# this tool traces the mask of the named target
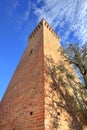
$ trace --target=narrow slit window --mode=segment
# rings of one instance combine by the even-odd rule
[[[29,54],[30,56],[32,54],[33,50],[32,48]]]

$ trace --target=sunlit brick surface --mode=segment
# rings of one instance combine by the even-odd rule
[[[86,130],[86,128],[78,117],[77,117],[76,108],[73,109],[72,101],[72,97],[74,96],[73,90],[69,87],[67,93],[64,87],[58,84],[57,84],[59,92],[56,94],[55,90],[52,89],[51,86],[52,79],[46,74],[45,69],[47,69],[46,64],[46,59],[44,58],[51,57],[54,61],[54,63],[60,65],[63,61],[63,66],[67,66],[71,73],[75,73],[71,65],[68,63],[65,64],[64,57],[61,57],[61,53],[57,50],[61,47],[59,42],[59,38],[53,30],[45,20],[42,20],[30,36],[28,45],[23,55],[13,76],[9,84],[5,94],[0,104],[0,130]],[[53,101],[54,99],[57,103],[56,105]],[[75,80],[79,82],[78,78]],[[49,59],[47,63],[50,63]],[[60,103],[59,105],[60,101],[61,99],[61,105]],[[53,88],[56,85],[54,84]],[[69,95],[67,94],[69,91]]]

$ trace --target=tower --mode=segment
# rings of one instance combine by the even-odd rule
[[[84,129],[85,130],[85,126],[83,124],[84,120],[82,114],[80,114],[80,107],[82,99],[78,93],[78,98],[77,95],[78,91],[79,93],[79,88],[80,84],[77,76],[75,76],[73,80],[73,75],[76,75],[75,72],[73,68],[69,63],[67,60],[65,65],[65,60],[66,58],[61,54],[60,50],[61,46],[59,42],[59,38],[57,35],[47,22],[43,19],[37,26],[30,36],[29,37],[29,42],[27,47],[24,53],[14,74],[9,84],[5,94],[0,104],[0,130],[58,130],[56,129],[62,130],[66,129],[67,130],[80,130]],[[75,90],[74,84],[76,85],[76,89]],[[69,77],[65,78],[67,74]]]

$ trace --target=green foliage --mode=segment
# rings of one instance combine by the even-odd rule
[[[78,72],[80,76],[81,81],[83,82],[86,89],[87,89],[87,44],[85,44],[81,47],[77,44],[69,44],[66,48],[65,50],[70,61],[70,63],[72,63],[76,68],[76,69]]]

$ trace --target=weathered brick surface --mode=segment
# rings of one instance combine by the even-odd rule
[[[78,114],[76,111],[77,110],[72,104],[72,98],[74,95],[73,90],[67,84],[68,92],[62,85],[58,84],[60,81],[60,79],[57,83],[57,84],[53,84],[53,82],[51,78],[49,78],[49,77],[45,71],[47,69],[46,62],[50,63],[50,61],[45,59],[51,56],[51,57],[54,61],[55,65],[60,65],[63,61],[63,65],[67,67],[71,73],[75,73],[71,65],[68,63],[65,64],[64,57],[61,57],[61,53],[57,50],[61,47],[59,42],[59,38],[53,30],[48,24],[45,20],[42,20],[33,32],[29,38],[29,42],[27,47],[14,74],[10,82],[6,92],[0,104],[0,130],[58,130],[72,130],[86,130],[83,125],[79,117],[77,119]],[[51,88],[56,86],[57,85],[58,89],[57,93]],[[65,75],[66,74],[62,74],[62,76],[66,81]],[[76,76],[76,81],[79,81],[77,77]],[[57,101],[57,104],[54,103],[54,101]],[[58,125],[58,127],[54,126]],[[56,81],[56,76],[55,79]]]
[[[44,62],[45,70],[48,70],[44,72],[45,81],[44,79],[45,97],[45,129],[48,130],[70,130],[87,130],[87,123],[85,125],[85,122],[87,122],[87,118],[85,119],[83,116],[83,115],[80,110],[82,99],[80,94],[81,87],[79,84],[80,82],[73,68],[69,63],[69,61],[66,61],[66,57],[65,57],[61,54],[61,50],[62,48],[59,42],[60,42],[58,36],[56,36],[55,32],[52,31],[52,28],[50,28],[49,24],[45,24],[44,29]],[[59,67],[61,65],[63,69],[63,72],[59,71],[61,70],[57,68],[57,71],[56,68],[57,67]],[[65,75],[70,75],[75,77],[72,79]],[[51,69],[54,68],[55,68],[55,69]],[[77,105],[78,104],[80,105]]]
[[[44,67],[43,60],[43,29],[41,24],[40,29],[38,26],[38,29],[36,33],[32,39],[30,39],[27,47],[17,68],[8,87],[6,92],[1,102],[0,107],[0,130],[40,130],[38,129],[43,130],[44,128],[44,88],[43,67]]]

